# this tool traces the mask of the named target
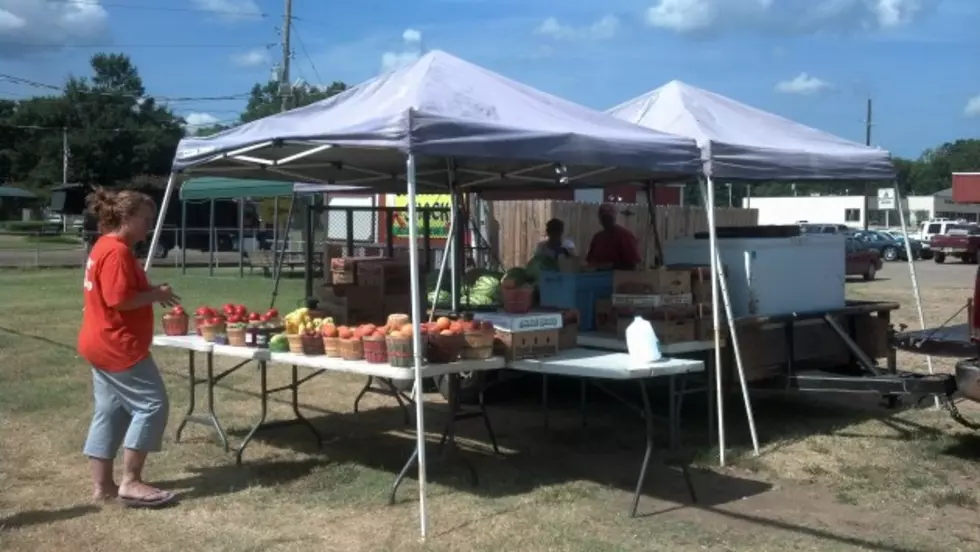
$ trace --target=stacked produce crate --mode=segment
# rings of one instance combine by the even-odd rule
[[[613,292],[610,299],[596,301],[595,320],[597,331],[624,339],[626,329],[637,315],[650,321],[660,341],[667,344],[711,339],[711,291],[710,268],[701,266],[670,266],[653,270],[631,271],[614,271],[613,276]]]
[[[559,312],[531,312],[524,314],[511,314],[500,312],[493,313],[475,313],[473,319],[493,324],[496,334],[494,352],[510,360],[517,360],[552,356],[558,354],[560,333],[563,323],[563,315]]]
[[[387,313],[411,312],[411,290],[408,260],[379,257],[347,257],[332,259],[329,277],[317,288],[316,295],[319,302],[319,309],[336,320],[338,324],[361,324],[370,323],[379,324],[383,322]]]

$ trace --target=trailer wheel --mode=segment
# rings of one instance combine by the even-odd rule
[[[962,259],[963,263],[968,264],[977,264],[977,254],[967,254],[962,257]]]
[[[933,254],[933,259],[935,263],[940,264],[944,263],[945,259],[945,255],[946,254],[937,252]]]
[[[929,260],[933,258],[933,254],[931,250],[927,249],[922,249],[919,254],[919,258],[923,260]]]
[[[866,272],[863,276],[865,281],[873,281],[875,278],[877,269],[875,263],[872,262],[869,266]]]
[[[479,395],[481,390],[485,384],[486,373],[482,371],[460,373],[460,386],[457,398],[460,404],[475,404],[479,402]],[[435,379],[440,393],[444,398],[448,400],[449,390],[449,380],[448,376],[437,376]]]

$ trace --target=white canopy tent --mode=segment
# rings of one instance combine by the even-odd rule
[[[788,180],[838,180],[893,181],[896,175],[888,151],[850,141],[749,106],[718,94],[677,81],[672,81],[663,86],[612,108],[606,112],[620,119],[651,129],[693,138],[701,148],[707,182],[702,188],[708,214],[710,250],[713,273],[717,275],[728,320],[733,319],[718,250],[714,215],[714,178],[755,181]],[[713,289],[713,312],[715,333],[720,464],[725,465],[725,446],[721,383],[719,288]],[[733,347],[754,447],[758,455],[758,443],[734,324],[729,324]],[[925,326],[913,257],[905,239],[911,278],[921,325]],[[903,233],[907,233],[906,222],[897,185],[895,190]]]
[[[161,209],[166,209],[178,174],[271,179],[333,185],[362,186],[408,194],[409,241],[418,242],[415,192],[420,188],[454,192],[513,187],[601,186],[605,184],[691,178],[701,173],[700,152],[695,141],[646,129],[544,93],[447,54],[433,50],[411,65],[375,78],[318,103],[258,120],[206,138],[190,137],[181,141]],[[426,504],[425,438],[422,395],[416,402],[421,531],[424,539],[427,525]],[[413,293],[411,314],[414,325],[416,389],[421,389],[421,306],[417,295]],[[419,288],[417,248],[409,248],[412,289]],[[155,248],[162,226],[160,217],[150,247]]]

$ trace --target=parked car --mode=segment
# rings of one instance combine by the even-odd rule
[[[944,263],[947,257],[955,257],[966,263],[976,264],[978,260],[978,251],[980,251],[980,227],[973,225],[957,225],[948,227],[946,234],[933,236],[930,241],[930,247],[935,263]]]
[[[891,235],[880,231],[869,230],[855,232],[853,236],[862,241],[869,247],[877,251],[883,260],[891,262],[900,260],[907,260],[908,256],[904,241],[899,241]],[[909,245],[912,250],[912,256],[914,260],[919,258],[921,251],[921,242],[915,241],[910,241]]]
[[[923,247],[923,258],[928,259],[932,257],[931,244],[932,237],[938,235],[945,235],[949,229],[969,225],[969,224],[963,221],[958,221],[950,219],[940,218],[927,221],[921,223],[916,233],[911,235],[911,238],[921,240]]]
[[[932,253],[927,244],[913,235],[906,238],[906,235],[899,231],[893,230],[882,230],[881,232],[891,237],[900,243],[904,249],[905,240],[908,239],[910,247],[912,248],[914,257],[917,259],[925,259],[927,260],[932,258]]]
[[[799,224],[800,224],[801,233],[806,234],[842,234],[852,232],[851,228],[843,224],[827,223],[810,223],[802,220]]]
[[[846,259],[845,266],[846,276],[862,276],[864,280],[871,281],[875,279],[877,272],[881,269],[883,265],[881,257],[878,251],[868,246],[866,243],[855,237],[849,236],[846,239]]]

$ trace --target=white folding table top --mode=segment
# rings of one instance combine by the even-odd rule
[[[604,379],[639,379],[699,372],[704,371],[704,362],[697,360],[666,358],[656,363],[642,364],[634,364],[626,353],[600,351],[577,348],[561,352],[556,356],[537,359],[530,359],[510,362],[509,368],[524,371],[555,375]]]
[[[212,344],[205,341],[202,337],[194,335],[182,336],[167,336],[159,335],[154,337],[154,346],[177,348],[213,354],[218,356],[307,367],[311,369],[359,374],[397,380],[414,380],[414,368],[393,367],[386,363],[369,363],[365,361],[349,361],[323,355],[310,356],[292,353],[276,353],[263,349]],[[453,373],[494,370],[504,368],[506,363],[502,357],[494,357],[487,360],[462,360],[451,363],[435,363],[423,365],[422,370],[423,377],[431,377]]]
[[[577,346],[606,350],[626,352],[627,348],[625,340],[612,336],[595,332],[582,332],[577,337]],[[695,341],[664,344],[660,344],[661,352],[665,355],[681,355],[714,350],[714,341]]]
[[[155,335],[153,338],[153,345],[163,347],[175,348],[207,353],[212,351],[213,344],[206,341],[201,337],[196,335],[177,336]]]

